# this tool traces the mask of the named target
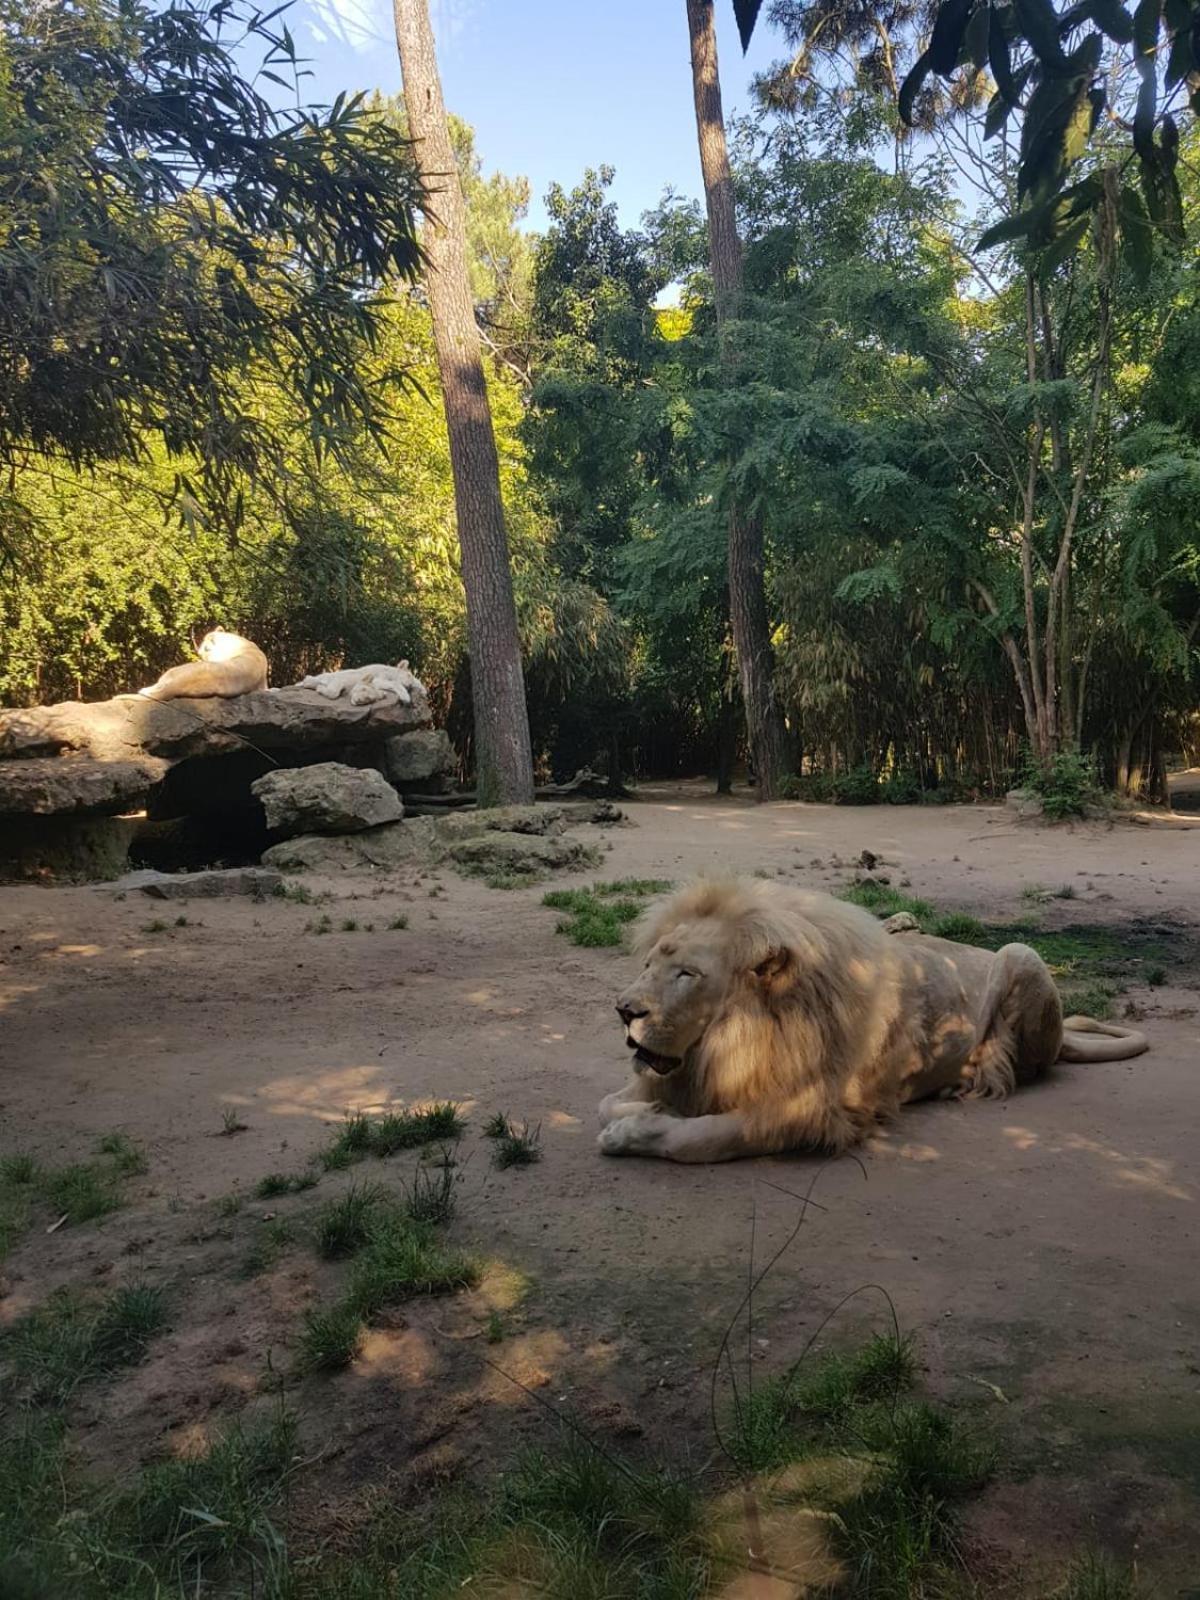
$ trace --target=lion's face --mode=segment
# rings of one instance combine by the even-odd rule
[[[626,1029],[626,1042],[640,1065],[663,1075],[678,1069],[690,1049],[697,1045],[718,1014],[729,991],[733,973],[728,944],[717,927],[700,923],[671,929],[651,948],[639,977],[618,997],[617,1010]]]

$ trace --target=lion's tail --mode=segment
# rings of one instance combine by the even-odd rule
[[[1095,1063],[1124,1060],[1140,1055],[1149,1048],[1149,1041],[1141,1032],[1115,1024],[1103,1023],[1089,1017],[1076,1015],[1065,1018],[1063,1040],[1058,1059],[1070,1062]]]

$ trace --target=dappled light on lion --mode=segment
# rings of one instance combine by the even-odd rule
[[[890,928],[856,905],[774,882],[748,878],[697,882],[647,911],[633,942],[643,970],[616,1000],[636,1072],[630,1084],[600,1102],[601,1152],[704,1163],[810,1147],[836,1153],[859,1143],[906,1103],[931,1097],[1001,1098],[1046,1072],[1056,1061],[1101,1062],[1135,1057],[1149,1046],[1137,1030],[1063,1014],[1058,990],[1046,965],[1031,947],[1014,941],[994,951],[923,935],[905,918]]]

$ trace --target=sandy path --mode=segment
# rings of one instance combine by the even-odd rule
[[[632,1409],[649,1435],[703,1448],[706,1367],[746,1272],[753,1214],[759,1260],[791,1230],[797,1205],[771,1185],[805,1187],[817,1166],[805,1157],[702,1169],[601,1160],[594,1149],[593,1107],[625,1071],[611,1000],[628,963],[620,954],[568,946],[535,890],[504,894],[445,875],[440,882],[330,880],[335,906],[206,902],[180,908],[98,889],[0,891],[0,1150],[23,1145],[52,1160],[86,1155],[99,1134],[119,1127],[147,1146],[153,1167],[139,1206],[84,1242],[80,1229],[40,1239],[11,1262],[8,1313],[85,1259],[98,1271],[132,1230],[171,1232],[173,1211],[303,1161],[344,1110],[437,1095],[542,1123],[545,1157],[537,1169],[495,1175],[475,1137],[464,1181],[464,1229],[535,1279],[523,1330],[551,1392]],[[1006,1104],[913,1108],[863,1158],[829,1166],[817,1192],[823,1205],[758,1297],[751,1348],[764,1369],[783,1364],[836,1299],[867,1282],[885,1286],[941,1393],[975,1403],[1017,1439],[1021,1481],[1001,1482],[978,1513],[980,1530],[1007,1551],[1052,1553],[1094,1530],[1170,1585],[1200,1566],[1200,1243],[1196,1130],[1200,1120],[1200,999],[1187,987],[1142,992],[1153,1053],[1131,1063],[1068,1070]],[[684,789],[652,792],[629,809],[634,825],[613,831],[603,874],[680,877],[711,869],[766,870],[821,888],[845,879],[829,860],[874,850],[921,895],[994,918],[1018,913],[1022,886],[1072,884],[1077,897],[1048,907],[1045,923],[1143,920],[1195,924],[1200,898],[1200,832],[1132,828],[1017,829],[999,809],[757,808]],[[321,909],[375,923],[377,932],[304,934]],[[378,1385],[360,1373],[340,1390],[341,1406],[378,1409]],[[216,1137],[224,1108],[237,1107],[250,1129],[234,1139]],[[254,1311],[262,1321],[287,1309],[286,1285]],[[184,910],[189,926],[149,934],[146,924]],[[292,1273],[296,1299],[313,1293],[313,1273]],[[407,931],[382,931],[398,910],[410,916]],[[862,1300],[847,1312],[851,1327],[873,1310]],[[202,1245],[187,1258],[207,1272]]]

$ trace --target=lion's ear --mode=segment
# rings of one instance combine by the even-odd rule
[[[753,969],[756,977],[763,983],[769,983],[783,974],[791,963],[791,952],[786,946],[771,950]]]

